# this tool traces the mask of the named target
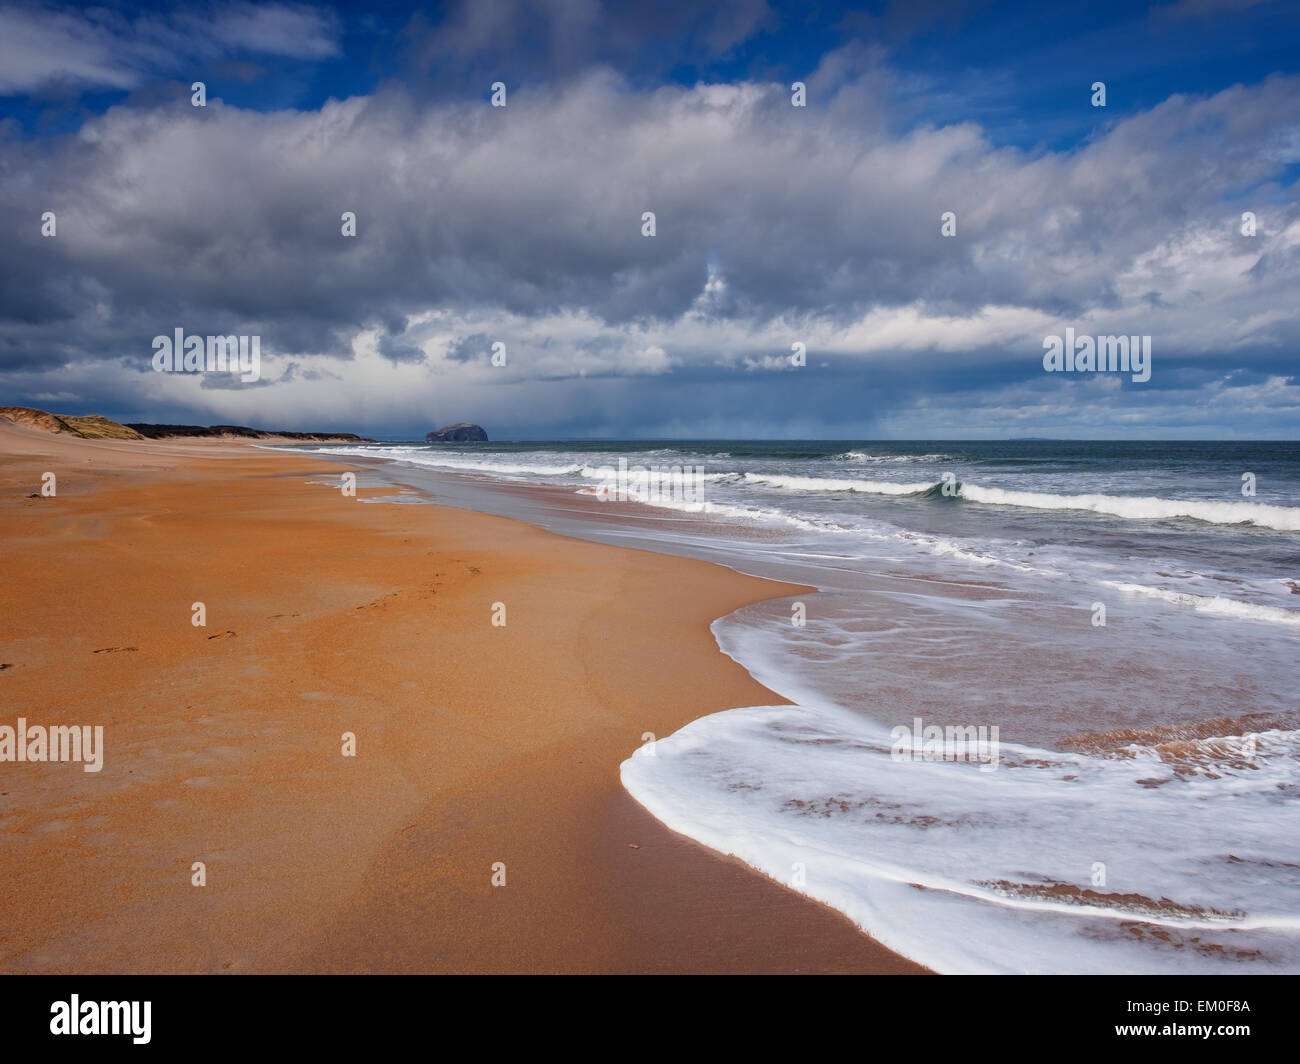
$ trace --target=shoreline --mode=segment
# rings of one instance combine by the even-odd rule
[[[92,776],[57,765],[3,765],[0,871],[16,886],[12,927],[0,937],[0,968],[10,971],[892,971],[923,971],[869,938],[840,913],[662,826],[621,788],[618,766],[648,731],[663,737],[702,715],[740,706],[784,702],[719,651],[708,624],[742,605],[803,590],[742,575],[716,564],[564,537],[523,523],[444,505],[362,507],[319,484],[321,458],[230,441],[105,443],[3,429],[5,520],[6,603],[16,634],[4,648],[10,714],[74,723],[97,706],[107,730],[104,771]],[[57,499],[28,499],[45,468],[59,472]],[[205,599],[209,627],[192,628],[188,609]],[[342,731],[357,733],[358,758],[340,757]],[[208,886],[190,886],[192,861],[206,860]],[[508,608],[505,628],[490,625],[493,602]],[[506,886],[490,885],[496,860],[506,863]]]

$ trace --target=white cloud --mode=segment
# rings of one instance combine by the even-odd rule
[[[26,94],[53,83],[66,82],[88,88],[131,89],[151,79],[172,76],[194,60],[245,55],[269,55],[318,60],[337,54],[338,22],[330,11],[292,4],[242,2],[202,11],[187,10],[170,15],[142,15],[131,21],[105,10],[11,5],[0,7],[0,94]]]
[[[1280,78],[1202,98],[1178,97],[1116,124],[1077,151],[1032,153],[994,147],[973,123],[894,134],[831,109],[791,109],[787,86],[754,83],[634,90],[607,70],[564,88],[515,92],[505,110],[478,101],[419,105],[394,93],[327,103],[317,111],[258,113],[225,106],[112,109],[63,142],[0,142],[5,205],[17,219],[59,209],[59,239],[42,242],[31,225],[0,231],[0,261],[24,264],[0,285],[0,356],[13,374],[34,372],[36,349],[92,366],[140,349],[143,366],[150,336],[169,330],[262,334],[266,358],[300,366],[285,384],[218,395],[212,388],[183,398],[239,420],[238,408],[292,411],[300,395],[336,423],[358,408],[411,415],[435,389],[520,418],[580,405],[599,381],[609,404],[734,376],[777,393],[791,381],[869,369],[903,404],[920,404],[906,383],[927,373],[964,395],[950,409],[973,409],[972,393],[1042,389],[1041,338],[1068,325],[1095,333],[1153,334],[1157,374],[1175,358],[1215,372],[1241,356],[1263,375],[1300,344],[1298,208],[1269,183],[1281,173],[1261,150],[1300,121],[1300,79]],[[1261,187],[1257,238],[1239,235],[1243,193]],[[779,373],[795,340],[807,343],[809,364],[797,379]],[[509,344],[508,367],[491,367],[479,335]],[[339,214],[357,211],[359,237],[340,237]],[[957,212],[958,236],[940,236],[940,214]],[[642,211],[656,211],[658,236],[640,236]],[[384,358],[379,343],[426,359]],[[150,389],[186,389],[190,385],[150,379]],[[330,376],[304,373],[328,355]]]

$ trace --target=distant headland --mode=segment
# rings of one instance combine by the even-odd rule
[[[138,423],[119,423],[98,415],[81,416],[52,414],[35,408],[16,406],[0,406],[0,417],[16,424],[52,433],[69,434],[80,438],[130,440],[176,438],[229,438],[263,440],[284,440],[300,442],[375,442],[352,433],[277,431],[259,430],[243,426],[225,425],[205,426]]]

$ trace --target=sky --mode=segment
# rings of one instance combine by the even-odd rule
[[[227,423],[411,439],[448,422],[476,421],[495,439],[664,438],[960,439],[1029,436],[1140,439],[1300,439],[1300,3],[1283,0],[1186,0],[1058,5],[908,0],[864,5],[487,0],[442,5],[108,4],[88,8],[0,1],[0,404],[161,423]],[[182,334],[256,337],[262,357],[256,381],[226,372],[156,372],[154,339]],[[1045,370],[1045,343],[1073,335],[1150,337],[1150,374]]]

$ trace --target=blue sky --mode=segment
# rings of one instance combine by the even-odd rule
[[[420,435],[437,421],[478,420],[500,438],[623,436],[992,437],[1026,435],[1297,438],[1300,265],[1300,4],[1192,0],[1153,5],[907,4],[603,4],[595,0],[516,1],[443,6],[247,4],[62,6],[0,3],[0,401],[130,420],[218,422]],[[150,339],[181,326],[187,333],[259,335],[265,363],[260,381],[152,372]],[[1152,336],[1153,376],[1141,384],[1116,374],[1045,374],[1044,338],[1065,331]],[[507,85],[507,107],[489,105],[492,82]],[[340,234],[343,210],[358,214],[357,236]],[[807,84],[807,107],[791,107],[793,81]],[[205,82],[208,106],[191,106],[192,82]],[[655,211],[657,234],[641,235],[643,211]],[[940,234],[944,211],[956,213],[956,235]],[[1095,81],[1106,83],[1106,107],[1091,104]],[[57,234],[41,235],[44,212],[56,213]],[[506,365],[491,362],[494,342],[506,344]],[[794,342],[807,347],[806,364],[791,364]]]
[[[441,29],[455,36],[458,6],[385,3],[277,6],[310,14],[325,54],[289,55],[233,45],[223,55],[186,64],[186,75],[214,81],[229,104],[258,111],[319,108],[326,100],[370,93],[390,83],[446,98],[478,98],[486,91],[474,71],[505,79],[512,88],[579,75],[591,63],[608,62],[624,72],[633,86],[761,79],[791,81],[816,68],[823,55],[856,42],[887,47],[893,65],[907,80],[899,128],[921,122],[979,121],[995,142],[1066,149],[1092,133],[1095,117],[1077,109],[1080,72],[1091,70],[1112,84],[1106,119],[1155,105],[1173,93],[1212,93],[1233,84],[1257,81],[1264,73],[1300,71],[1300,6],[1294,3],[1187,0],[1148,6],[1129,2],[1053,5],[1014,3],[742,4],[719,15],[715,5],[676,5],[677,15],[630,20],[610,4],[600,18],[633,23],[629,41],[595,41],[570,56],[523,32],[531,20],[548,22],[562,38],[565,20],[542,5],[497,4],[503,25],[518,27],[466,48],[461,61],[443,73],[419,61],[418,40]],[[122,61],[133,87],[112,88],[94,79],[53,77],[0,97],[0,115],[18,118],[28,133],[63,132],[179,71]],[[104,41],[131,38],[130,26],[221,10],[221,5],[105,4]],[[41,12],[74,12],[72,8],[5,6],[39,21]],[[715,36],[730,17],[735,28]]]

